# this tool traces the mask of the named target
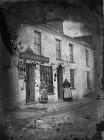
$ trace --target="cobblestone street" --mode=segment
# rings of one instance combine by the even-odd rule
[[[95,133],[96,125],[97,122],[99,122],[98,120],[97,107],[97,102],[100,102],[96,100],[92,102],[92,100],[90,99],[84,98],[84,99],[72,101],[73,102],[62,102],[62,101],[54,103],[44,104],[30,105],[26,106],[23,108],[16,111],[14,115],[15,117],[15,119],[11,120],[12,123],[8,124],[8,128],[10,135],[12,135],[17,140],[22,140],[28,139],[32,140],[34,139],[38,140],[38,139],[42,140],[43,139],[52,140],[56,139],[63,140],[71,140],[75,137],[81,138],[85,138],[87,136],[91,139]],[[12,114],[8,115],[8,120],[13,117]]]

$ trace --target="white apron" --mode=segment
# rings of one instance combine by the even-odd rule
[[[64,98],[67,98],[72,97],[72,93],[70,88],[64,88]]]

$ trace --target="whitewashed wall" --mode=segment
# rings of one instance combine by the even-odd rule
[[[66,77],[70,82],[70,69],[75,69],[75,89],[72,89],[72,93],[74,97],[77,97],[82,98],[84,94],[90,93],[89,92],[90,90],[92,91],[94,84],[94,65],[93,54],[93,50],[92,50],[84,45],[67,37],[65,37],[49,30],[44,27],[38,27],[23,25],[20,30],[20,38],[18,39],[22,40],[22,44],[24,48],[23,50],[25,50],[29,45],[34,52],[35,54],[34,45],[34,30],[39,31],[41,34],[41,51],[43,56],[48,57],[49,57],[49,66],[52,62],[53,64],[53,84],[55,88],[54,89],[54,93],[53,95],[49,95],[49,100],[58,100],[57,85],[57,77],[55,82],[54,80],[54,73],[56,73],[56,69],[58,65],[58,63],[62,63],[64,66],[65,67],[63,75],[63,81]],[[55,39],[57,39],[61,40],[61,44],[62,60],[64,60],[63,62],[61,61],[57,61],[56,58],[56,48]],[[69,44],[70,42],[73,46],[73,51],[74,63],[69,63],[67,64],[64,62],[69,60]],[[86,72],[89,71],[90,71],[90,73],[92,89],[89,90],[87,88],[87,81]],[[86,48],[89,52],[89,57],[90,67],[86,67],[86,56],[85,52]],[[36,93],[36,97],[39,97],[38,87],[34,88],[37,90]],[[40,77],[39,68],[38,69],[37,76]],[[39,77],[38,79],[38,85],[39,83]]]
[[[49,100],[52,101],[58,100],[57,85],[57,77],[55,82],[54,80],[54,74],[55,74],[57,69],[58,63],[62,63],[65,67],[63,75],[63,81],[66,77],[70,82],[70,69],[75,69],[75,89],[72,89],[72,93],[74,97],[77,97],[82,98],[83,96],[83,94],[85,94],[89,93],[91,89],[89,90],[87,89],[86,72],[88,69],[91,73],[91,82],[93,86],[94,79],[93,81],[94,78],[93,51],[90,49],[81,44],[76,42],[71,39],[58,34],[41,27],[37,27],[25,25],[21,25],[19,31],[19,36],[18,41],[20,41],[22,42],[23,50],[21,51],[25,51],[29,45],[33,51],[35,51],[34,46],[34,29],[37,31],[41,32],[41,41],[42,55],[48,57],[49,57],[49,64],[45,64],[45,65],[49,65],[53,63],[53,79],[54,93],[48,96]],[[22,80],[18,79],[18,69],[15,64],[17,62],[16,61],[13,57],[13,60],[15,60],[15,62],[9,71],[11,76],[11,90],[13,86],[14,88],[15,86],[14,91],[12,97],[11,97],[14,102],[17,103],[25,103],[26,99],[26,89],[25,85],[24,80]],[[56,58],[56,47],[55,40],[56,38],[61,40],[61,44],[62,60],[69,60],[69,43],[73,44],[74,60],[75,63],[68,63],[68,66],[67,64],[62,62],[63,61],[57,61]],[[35,74],[36,82],[35,87],[35,92],[36,90],[35,96],[36,100],[38,100],[39,94],[39,86],[36,86],[40,84],[40,74],[39,65],[36,65]],[[86,64],[85,49],[88,49],[90,53],[90,67],[86,68]]]

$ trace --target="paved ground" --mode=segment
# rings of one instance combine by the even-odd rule
[[[38,104],[40,103],[34,104],[26,105],[21,108],[23,109],[17,110],[15,113],[15,117],[17,118],[22,118],[20,119],[25,118],[31,117],[35,115],[35,116],[39,116],[43,115],[41,116],[46,116],[64,113],[69,112],[71,113],[71,111],[72,113],[71,108],[76,106],[79,105],[85,104],[90,101],[90,99],[86,99],[85,98],[81,99],[77,100],[79,99],[75,100],[71,101],[73,102],[67,102],[59,101],[51,103],[45,104]]]
[[[84,99],[79,100],[75,100],[71,102],[61,102],[63,101],[47,104],[36,104],[25,106],[21,109],[16,111],[12,115],[12,113],[8,115],[7,122],[7,130],[11,136],[15,138],[17,140],[43,140],[55,140],[53,139],[60,140],[72,140],[74,136],[75,137],[81,137],[79,138],[85,137],[85,135],[89,136],[91,140],[92,136],[94,135],[96,126],[96,122],[97,122],[102,118],[104,110],[103,105],[104,105],[103,100],[101,101],[93,99],[84,98]]]

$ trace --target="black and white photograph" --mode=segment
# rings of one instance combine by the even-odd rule
[[[104,61],[103,40],[104,36],[103,13],[103,0],[0,0],[0,140],[104,140],[104,65],[103,67]]]

